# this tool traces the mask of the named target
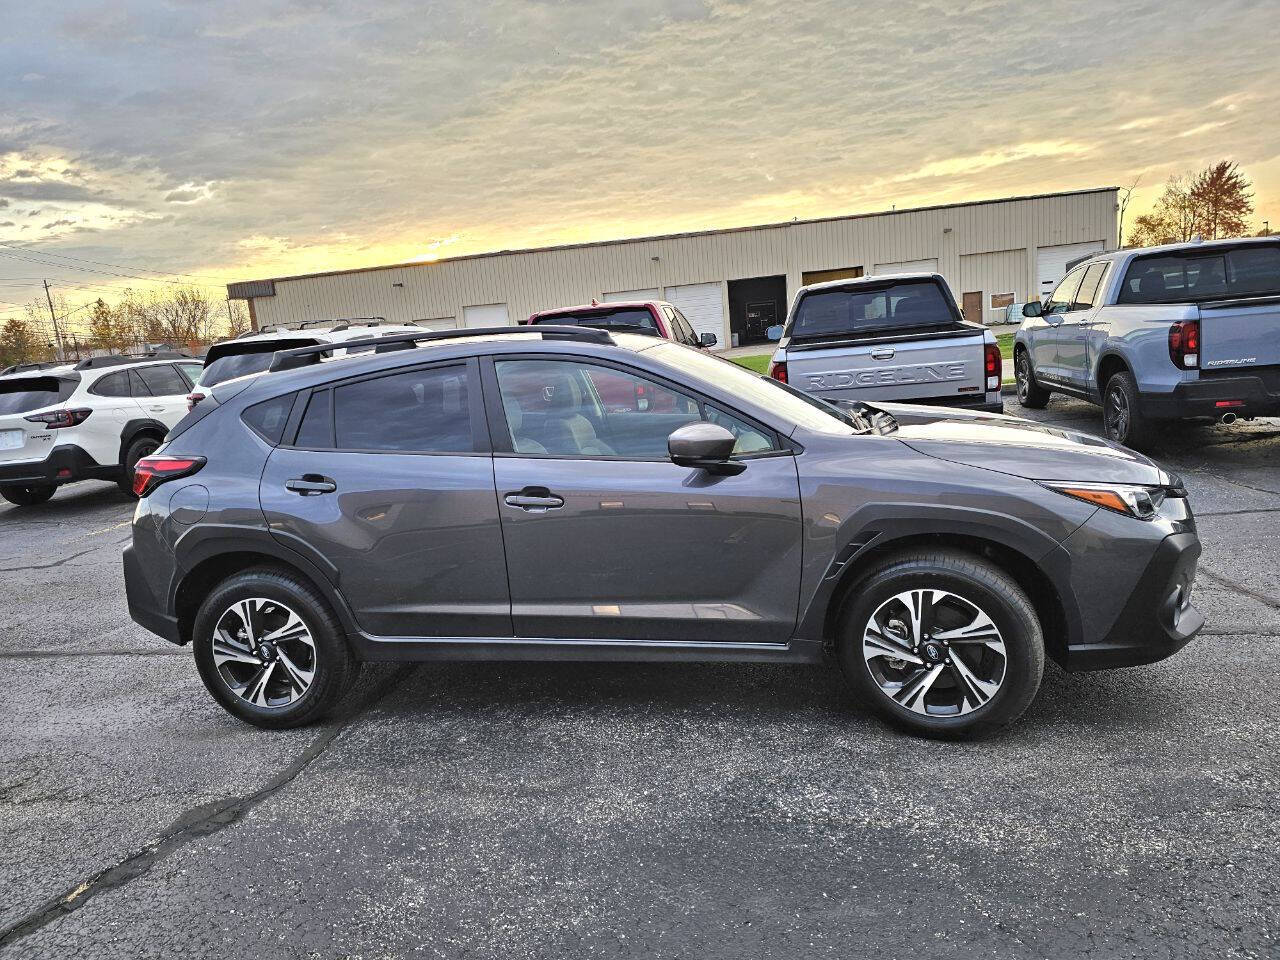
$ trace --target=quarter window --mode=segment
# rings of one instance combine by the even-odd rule
[[[333,424],[331,400],[331,391],[324,390],[312,394],[310,398],[295,441],[295,446],[304,448],[315,449],[329,448],[333,446]]]
[[[475,448],[471,425],[467,368],[460,366],[414,370],[357,382],[335,388],[335,441],[337,449],[358,450],[443,453],[471,453]]]

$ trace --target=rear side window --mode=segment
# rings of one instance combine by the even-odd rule
[[[113,397],[131,397],[131,390],[129,376],[129,371],[125,370],[109,374],[101,378],[89,388],[89,393],[100,396]]]
[[[331,391],[323,390],[312,394],[305,412],[294,445],[298,447],[315,449],[333,447],[333,424],[331,398]]]
[[[172,365],[168,364],[135,368],[136,372],[153,396],[162,396],[185,395],[188,391],[187,383]]]
[[[0,380],[0,414],[13,414],[24,413],[57,403],[68,398],[75,388],[76,381],[52,377],[34,377],[9,380]]]
[[[580,325],[607,329],[621,327],[638,327],[655,334],[659,331],[650,310],[643,308],[624,308],[614,311],[608,311],[585,314],[553,314],[539,317],[535,320],[535,324]]]
[[[255,404],[245,409],[241,416],[244,422],[248,425],[265,440],[273,445],[279,444],[293,406],[296,394],[289,394]]]
[[[468,372],[465,365],[415,370],[358,382],[334,388],[335,445],[338,449],[411,452],[473,452],[475,448],[470,415]]]
[[[1137,258],[1128,267],[1119,298],[1120,303],[1147,303],[1192,302],[1233,297],[1280,296],[1280,245],[1260,244],[1234,248],[1197,250]]]
[[[789,335],[798,339],[817,338],[882,331],[943,326],[959,320],[949,300],[934,280],[921,280],[851,288],[814,291],[805,295],[796,310]]]

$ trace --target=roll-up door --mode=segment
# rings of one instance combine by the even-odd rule
[[[719,347],[728,346],[722,292],[722,282],[708,282],[667,287],[665,299],[678,308],[690,322],[697,334],[712,333],[717,337]]]

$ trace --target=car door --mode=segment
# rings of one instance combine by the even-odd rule
[[[1043,315],[1045,329],[1041,337],[1037,338],[1033,350],[1032,358],[1037,377],[1061,383],[1066,380],[1059,359],[1059,345],[1062,326],[1067,314],[1071,311],[1073,300],[1086,270],[1082,267],[1068,273],[1052,292],[1044,307]]]
[[[1099,292],[1107,270],[1107,262],[1088,264],[1067,312],[1062,315],[1062,320],[1057,329],[1057,365],[1060,373],[1069,385],[1083,390],[1089,380],[1088,372],[1089,368],[1088,348],[1091,325],[1097,311],[1096,305],[1101,299]]]
[[[330,571],[363,632],[388,637],[512,637],[502,538],[475,363],[454,361],[362,376],[319,389],[300,399],[304,412],[295,411],[282,443],[270,454],[260,482],[261,505],[272,534],[285,545],[315,559]]]
[[[801,518],[795,458],[771,430],[673,385],[622,365],[567,357],[499,357],[485,363],[485,398],[495,450],[494,465],[516,635],[567,640],[678,641],[785,644],[794,630],[800,571]],[[723,424],[735,434],[746,469],[735,477],[674,465],[667,456],[667,436],[679,426],[704,419]]]
[[[170,363],[140,365],[131,369],[134,389],[132,394],[146,417],[160,421],[168,428],[172,428],[187,412],[187,396],[189,389],[186,378]]]

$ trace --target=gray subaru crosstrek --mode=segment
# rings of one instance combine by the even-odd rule
[[[586,328],[542,327],[410,334],[370,341],[376,352],[328,360],[319,346],[277,353],[271,375],[214,387],[219,404],[199,404],[135,473],[138,505],[124,567],[131,616],[175,645],[192,643],[199,672],[210,693],[234,716],[264,727],[292,727],[319,718],[344,696],[362,661],[460,659],[838,662],[862,701],[899,727],[940,738],[987,734],[1013,722],[1035,697],[1047,654],[1069,670],[1137,665],[1168,657],[1204,624],[1190,598],[1200,543],[1180,481],[1141,455],[1103,439],[1007,417],[932,407],[824,402],[695,349],[665,340]]]

